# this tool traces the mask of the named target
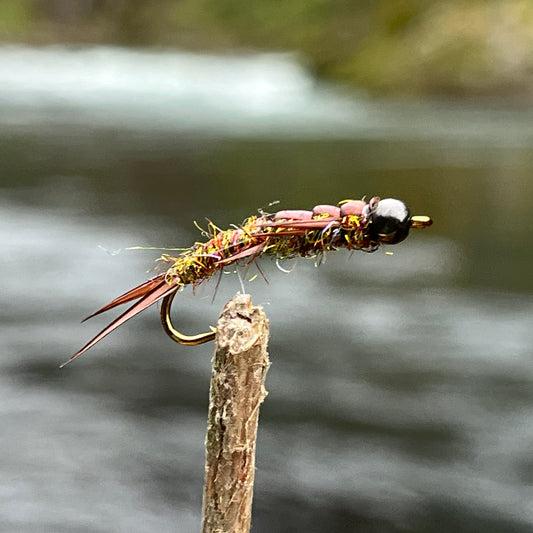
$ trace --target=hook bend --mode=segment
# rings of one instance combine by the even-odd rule
[[[202,344],[214,340],[216,333],[216,328],[210,326],[211,331],[195,335],[185,335],[178,331],[174,326],[172,322],[170,312],[172,303],[177,291],[175,291],[163,298],[161,306],[161,320],[164,330],[171,339],[180,344],[191,346]]]

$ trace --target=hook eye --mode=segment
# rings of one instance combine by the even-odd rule
[[[181,344],[192,346],[202,344],[214,340],[216,333],[216,328],[210,326],[211,331],[195,335],[185,335],[178,331],[174,326],[172,322],[170,312],[172,303],[177,291],[176,291],[163,298],[161,306],[161,320],[164,330],[171,339]]]
[[[411,219],[411,228],[419,229],[431,226],[433,222],[431,218],[428,216],[412,216]]]

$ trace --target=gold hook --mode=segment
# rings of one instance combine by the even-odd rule
[[[177,292],[176,291],[163,298],[161,308],[161,319],[164,330],[171,339],[181,344],[192,346],[202,344],[214,340],[216,333],[216,328],[210,326],[211,331],[204,333],[190,336],[180,333],[172,324],[170,313],[172,302]]]
[[[411,217],[411,228],[419,229],[431,226],[433,222],[431,218],[427,216],[415,216]]]

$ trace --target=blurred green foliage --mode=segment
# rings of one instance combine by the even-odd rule
[[[13,36],[19,39],[26,37],[34,20],[34,3],[30,0],[4,0],[0,2],[0,39],[4,40]]]
[[[319,77],[333,79],[376,93],[455,94],[529,94],[533,69],[533,2],[522,0],[320,0],[156,0],[149,2],[142,0],[0,0],[0,39],[4,42],[25,42],[37,44],[57,42],[78,43],[107,43],[131,46],[175,46],[195,50],[288,50],[298,52]]]

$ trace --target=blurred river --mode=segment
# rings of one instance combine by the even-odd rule
[[[261,411],[252,532],[530,532],[533,528],[533,249],[531,244],[533,110],[490,103],[379,101],[316,82],[292,55],[215,56],[112,48],[30,48],[0,47],[0,203],[1,273],[5,281],[0,309],[0,532],[199,532],[211,345],[190,348],[174,345],[162,332],[155,307],[134,319],[64,370],[57,367],[113,317],[79,323],[84,316],[148,276],[158,250],[127,251],[128,246],[186,247],[200,237],[193,220],[204,226],[206,216],[223,228],[279,200],[279,208],[301,208],[364,196],[401,197],[414,213],[434,216],[435,225],[391,249],[394,255],[335,252],[318,268],[304,259],[283,266],[293,271],[284,274],[267,258],[260,263],[269,280],[246,281],[256,270],[240,272],[255,304],[263,304],[271,321],[269,395]],[[203,330],[214,323],[225,301],[241,288],[237,275],[227,275],[216,292],[214,281],[176,299],[176,321],[187,331]]]

